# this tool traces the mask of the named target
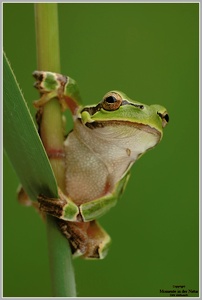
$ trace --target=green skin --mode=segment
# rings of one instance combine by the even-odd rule
[[[102,100],[96,105],[82,107],[78,89],[75,81],[68,77],[55,73],[39,71],[35,71],[33,75],[36,79],[35,87],[40,91],[41,98],[34,102],[35,108],[41,108],[50,100],[54,97],[57,97],[61,105],[62,110],[69,108],[73,116],[74,122],[74,130],[68,136],[64,143],[66,164],[67,165],[66,196],[59,189],[59,199],[50,199],[41,194],[38,198],[41,210],[54,216],[64,221],[60,227],[65,227],[66,233],[63,232],[72,242],[73,253],[77,255],[83,255],[87,258],[103,258],[106,254],[110,242],[110,238],[104,230],[94,221],[103,215],[112,207],[116,205],[118,199],[123,192],[127,183],[129,176],[129,171],[133,163],[148,150],[152,148],[159,143],[163,135],[163,130],[169,119],[166,109],[159,105],[153,105],[149,106],[130,99],[123,93],[119,91],[112,91],[106,94]],[[84,222],[89,222],[89,228],[93,229],[87,232],[87,240],[92,232],[91,241],[95,239],[94,249],[89,250],[82,248],[83,243],[76,238],[82,233],[76,234],[78,226],[72,229],[72,224],[68,223],[72,221],[75,226]],[[66,221],[68,225],[64,225]]]

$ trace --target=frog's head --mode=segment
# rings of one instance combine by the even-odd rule
[[[94,129],[93,132],[106,139],[115,138],[123,139],[132,138],[135,136],[136,145],[139,140],[141,144],[145,143],[145,149],[153,148],[162,138],[163,134],[163,129],[169,121],[169,117],[165,107],[158,105],[146,105],[130,99],[123,93],[119,91],[112,91],[107,93],[97,105],[87,106],[81,110],[80,115],[82,123],[89,128]]]
[[[140,126],[146,126],[145,128],[153,130],[158,132],[162,137],[163,129],[170,119],[166,110],[163,106],[157,105],[146,105],[141,103],[137,101],[132,100],[123,93],[119,91],[111,91],[106,94],[103,98],[101,102],[96,105],[88,106],[84,107],[81,112],[81,118],[84,124],[89,127],[100,127],[116,122],[117,124],[122,122],[129,125]]]

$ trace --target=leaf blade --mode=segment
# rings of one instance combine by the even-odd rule
[[[3,72],[4,76],[3,81],[3,95],[4,99],[3,106],[3,134],[4,148],[26,192],[32,200],[36,200],[38,194],[43,193],[48,196],[53,197],[57,197],[57,183],[47,156],[28,108],[10,65],[4,52],[3,61]]]

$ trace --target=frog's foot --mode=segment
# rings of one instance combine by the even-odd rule
[[[27,194],[21,185],[20,184],[17,190],[17,199],[20,204],[24,206],[30,207],[30,206],[35,208],[36,211],[40,216],[44,221],[46,218],[46,214],[39,209],[39,203],[35,201],[32,201]]]
[[[94,221],[91,221],[87,230],[88,239],[87,250],[83,257],[86,259],[104,259],[107,254],[111,243],[111,239],[109,235],[107,233],[99,224],[96,220],[92,220]]]
[[[68,197],[64,195],[62,191],[58,188],[58,198],[53,198],[47,197],[43,195],[42,194],[38,196],[39,208],[40,210],[53,216],[64,220],[68,220],[74,222],[82,221],[80,214],[80,212],[78,206],[71,201]]]
[[[94,220],[86,223],[82,222],[83,223],[78,223],[66,221],[60,219],[56,219],[61,231],[66,237],[69,240],[72,252],[74,257],[81,256],[86,259],[103,259],[107,255],[109,247],[111,240],[109,236],[99,224]]]
[[[20,204],[26,206],[32,206],[32,202],[33,202],[29,197],[23,188],[22,185],[19,185],[17,189],[17,199]]]
[[[40,99],[33,102],[34,106],[37,108],[39,108],[43,106],[49,101],[53,98],[59,96],[60,84],[59,80],[58,82],[57,80],[57,76],[59,76],[59,74],[50,72],[39,71],[35,71],[34,73],[33,71],[33,75],[36,80],[35,84],[33,85],[37,88],[41,95],[41,97]]]
[[[56,91],[52,91],[52,92],[42,94],[41,98],[37,100],[33,101],[33,103],[36,109],[37,108],[41,108],[43,106],[53,98],[57,96],[57,92]]]
[[[76,84],[75,80],[67,76],[62,75],[62,74],[45,71],[36,71],[32,73],[36,81],[34,85],[38,90],[41,95],[40,99],[34,102],[34,106],[37,108],[41,108],[49,101],[53,98],[57,98],[61,106],[61,110],[64,111],[69,108],[73,115],[78,109],[80,105],[81,101],[77,84]]]
[[[53,98],[57,98],[58,99],[61,106],[62,111],[66,110],[69,107],[71,110],[73,105],[73,109],[77,108],[78,106],[68,95],[64,96],[64,90],[65,86],[69,84],[73,80],[68,77],[57,73],[42,71],[35,71],[34,70],[33,75],[36,80],[34,86],[37,88],[41,95],[40,99],[33,102],[33,103],[36,108],[40,108],[42,107]],[[72,85],[76,86],[76,82]],[[70,90],[71,92],[71,88],[70,86]]]

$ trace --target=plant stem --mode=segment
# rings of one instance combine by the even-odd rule
[[[38,70],[51,71],[60,73],[59,35],[58,25],[57,4],[55,3],[35,3],[35,10],[36,31],[37,51],[37,64]],[[60,297],[71,297],[76,296],[75,282],[71,258],[71,252],[67,240],[60,232],[56,226],[55,218],[47,215],[47,226],[50,264],[53,296]],[[41,138],[46,150],[51,149],[62,151],[63,147],[63,139],[64,141],[62,118],[60,106],[57,99],[53,99],[45,105],[43,109],[43,113],[40,128]],[[65,192],[65,163],[63,159],[59,159],[51,158],[50,160],[58,185]]]
[[[36,3],[35,6],[36,33],[37,51],[37,64],[38,70],[51,71],[60,73],[60,64],[59,41],[58,19],[57,14],[57,3]],[[59,150],[63,148],[63,142],[64,138],[63,134],[61,113],[60,106],[57,99],[53,99],[45,105],[44,108],[42,121],[40,125],[41,136],[45,149],[54,148],[55,150]],[[65,166],[63,160],[50,159],[51,164],[56,178],[59,186],[64,192],[65,182]]]
[[[59,40],[58,16],[57,8],[57,4],[55,3],[50,4],[44,3],[35,4],[35,8],[36,30],[37,34],[36,38],[37,42],[37,48],[41,50],[37,52],[37,63],[39,67],[45,70],[55,72],[60,72],[60,63]]]

